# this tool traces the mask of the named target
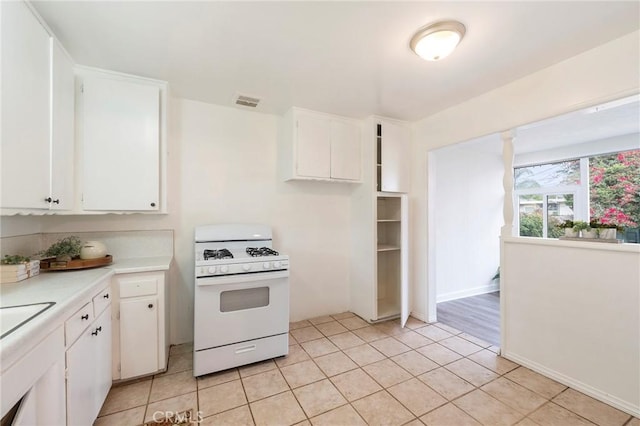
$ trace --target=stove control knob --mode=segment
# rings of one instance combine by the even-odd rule
[[[281,262],[279,261],[274,261],[273,263],[273,267],[276,268],[280,268],[281,266]]]
[[[263,264],[263,268],[265,269],[269,269],[271,265],[270,264],[269,262],[264,262]]]
[[[220,272],[223,273],[227,273],[228,271],[228,266],[224,265],[220,267]]]
[[[216,272],[216,267],[214,266],[210,266],[208,269],[208,273],[211,273],[212,274]]]
[[[244,271],[248,271],[252,268],[251,267],[249,264],[246,264],[242,265],[243,272]]]

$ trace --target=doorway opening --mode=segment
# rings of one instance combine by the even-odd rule
[[[429,237],[430,283],[435,286],[435,303],[431,306],[437,315],[437,320],[496,346],[500,346],[500,301],[499,294],[500,236],[503,219],[504,191],[503,186],[504,165],[502,157],[502,140],[499,133],[429,152]]]

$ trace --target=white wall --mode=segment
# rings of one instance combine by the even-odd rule
[[[435,288],[428,286],[429,276],[433,277],[428,264],[423,260],[428,258],[428,228],[427,213],[428,165],[427,152],[437,148],[511,129],[522,125],[637,93],[639,89],[640,61],[640,31],[628,35],[583,53],[487,93],[414,123],[413,130],[411,176],[412,181],[410,211],[412,236],[411,243],[411,260],[413,291],[413,303],[412,310],[416,316],[435,321]]]
[[[0,238],[5,237],[10,237],[36,234],[41,232],[41,222],[39,218],[35,217],[2,216],[0,219]]]
[[[276,157],[280,117],[181,99],[171,99],[170,108],[168,171],[168,215],[51,216],[39,218],[43,232],[62,232],[173,229],[175,237],[175,267],[170,278],[171,338],[173,344],[192,340],[194,255],[193,236],[195,225],[230,222],[258,222],[272,225],[274,232],[274,248],[291,256],[291,321],[348,310],[349,301],[350,223],[350,185],[313,182],[283,182],[278,179]],[[10,221],[20,227],[19,221],[34,219],[17,217]]]
[[[515,302],[512,297],[503,298],[504,328],[508,330],[501,344],[508,354],[524,354],[518,361],[529,367],[554,377],[602,400],[638,415],[637,379],[639,372],[637,367],[639,339],[637,310],[638,304],[638,256],[602,255],[598,253],[581,258],[571,253],[569,263],[576,269],[588,264],[592,266],[570,277],[564,272],[561,280],[552,280],[555,286],[540,294],[535,294],[543,281],[561,266],[546,253],[539,265],[545,271],[534,280],[518,281],[523,275],[510,276],[501,273],[501,288],[507,288],[523,300]],[[428,180],[428,151],[462,141],[516,128],[521,125],[638,93],[640,89],[640,32],[636,32],[586,52],[427,118],[414,124],[412,147],[412,190],[411,194],[412,262],[414,285],[413,311],[430,320],[435,320],[435,287],[427,285],[436,276],[425,261],[433,236],[428,234],[428,216],[427,192],[434,184]],[[548,299],[556,297],[555,291],[560,293],[566,312],[555,311],[550,315],[560,327],[540,327],[530,314],[536,310],[539,315],[548,305]],[[527,263],[507,255],[501,262],[502,271],[517,270]],[[528,352],[532,345],[511,347],[525,341],[530,334],[543,337],[537,348]],[[573,333],[599,345],[593,354],[587,354],[593,347],[570,335]],[[521,257],[530,260],[543,253],[522,251]],[[524,304],[528,306],[526,314],[510,315]],[[586,356],[593,371],[587,371],[580,359]],[[622,310],[637,312],[620,315],[627,321],[621,322],[615,317]],[[586,271],[592,271],[595,265],[604,268],[590,277]],[[583,322],[567,317],[575,313]],[[616,363],[629,368],[617,370]],[[607,322],[614,325],[614,329],[605,328]],[[518,336],[514,342],[509,342],[517,331]],[[604,377],[610,372],[616,379]],[[633,380],[636,391],[630,389]]]
[[[500,263],[500,252],[499,237],[502,224],[502,211],[504,196],[502,185],[503,164],[501,155],[472,148],[464,143],[432,151],[429,155],[434,156],[429,178],[434,180],[433,190],[429,194],[429,204],[433,206],[431,218],[434,222],[435,236],[432,257],[434,261],[435,273],[436,296],[438,302],[490,292],[498,289],[498,283],[492,280]]]
[[[640,318],[638,308],[640,304],[640,247],[636,245],[622,245],[535,239],[504,238],[503,247],[505,265],[502,272],[503,324],[503,355],[572,387],[624,410],[636,416],[640,416]]]

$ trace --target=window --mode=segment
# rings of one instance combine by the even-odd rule
[[[514,173],[514,184],[517,203],[519,236],[558,238],[564,232],[557,226],[567,220],[574,220],[574,200],[581,189],[581,160],[571,160],[562,162],[515,168]]]
[[[588,157],[560,162],[514,168],[514,200],[517,211],[517,223],[518,235],[551,238],[556,238],[564,234],[558,225],[567,220],[598,221],[602,223],[614,224],[624,228],[630,243],[638,232],[637,228],[640,222],[640,149],[611,154]]]
[[[640,222],[640,149],[613,154],[591,157],[589,161],[589,188],[590,202],[589,209],[591,217],[599,218],[602,223],[612,223],[627,228],[637,228]]]

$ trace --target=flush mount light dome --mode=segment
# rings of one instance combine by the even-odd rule
[[[419,56],[427,60],[436,61],[450,55],[462,39],[466,31],[465,26],[459,22],[455,21],[445,21],[429,25],[419,30],[412,38],[410,44],[412,50]]]

